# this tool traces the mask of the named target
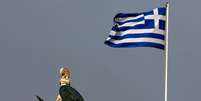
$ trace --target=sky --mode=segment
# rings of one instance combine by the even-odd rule
[[[112,26],[112,20],[115,14],[120,12],[129,13],[147,11],[164,5],[165,0],[0,0],[0,90],[0,97],[1,101],[38,101],[33,95],[39,95],[47,101],[55,101],[57,95],[59,90],[59,68],[63,65],[68,66],[72,73],[72,86],[81,93],[86,101],[164,101],[164,51],[153,48],[125,48],[121,49],[109,47],[103,44]],[[168,84],[168,101],[197,101],[200,99],[201,83],[200,77],[201,47],[200,42],[201,32],[200,28],[201,24],[201,15],[199,12],[201,0],[172,0],[170,5],[169,38],[169,61]]]

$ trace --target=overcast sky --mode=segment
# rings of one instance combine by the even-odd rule
[[[0,89],[0,101],[36,101],[35,95],[40,95],[47,101],[55,101],[59,88],[58,82],[59,78],[58,72],[60,66],[65,65],[69,67],[72,73],[72,86],[80,92],[86,101],[164,101],[163,51],[155,48],[129,48],[123,49],[111,48],[103,44],[112,26],[112,21],[115,14],[121,12],[127,13],[147,11],[164,5],[164,0],[0,0]],[[168,101],[196,101],[200,100],[201,82],[200,78],[201,76],[201,53],[201,39],[201,18],[200,7],[201,1],[197,0],[172,0],[170,7],[169,54],[169,70]]]

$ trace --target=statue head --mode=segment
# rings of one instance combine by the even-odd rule
[[[60,71],[60,76],[63,77],[63,76],[69,78],[70,78],[70,71],[67,67],[63,66],[61,67],[59,73]]]

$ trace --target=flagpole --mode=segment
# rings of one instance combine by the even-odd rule
[[[169,2],[166,2],[166,15],[167,13],[166,18],[166,26],[165,41],[165,101],[167,101],[167,96],[168,98],[167,94],[168,96],[168,35],[169,31],[168,26],[169,28],[168,24],[169,26]]]

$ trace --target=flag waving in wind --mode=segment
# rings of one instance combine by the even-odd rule
[[[114,18],[114,24],[110,33],[109,37],[106,39],[105,44],[106,44],[112,47],[152,47],[162,49],[164,49],[165,45],[165,32],[166,12],[166,8],[158,8],[151,10],[151,11],[139,13],[121,13],[117,14]]]

